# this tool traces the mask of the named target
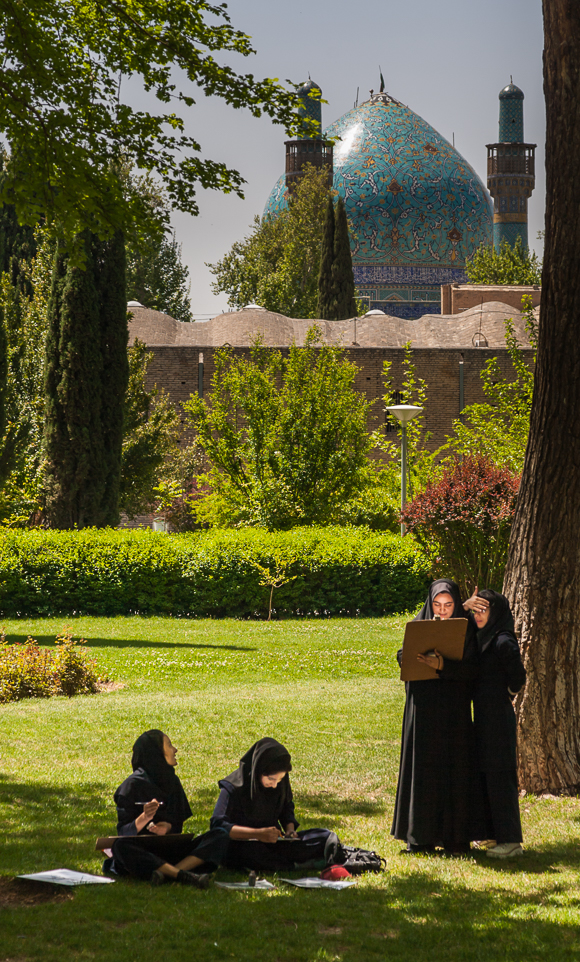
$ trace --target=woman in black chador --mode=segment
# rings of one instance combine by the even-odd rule
[[[477,645],[479,656],[479,670],[473,693],[474,720],[480,770],[485,792],[487,810],[493,827],[487,853],[491,857],[504,859],[522,854],[522,834],[520,818],[516,764],[516,720],[511,698],[525,685],[526,672],[521,660],[519,646],[514,633],[514,623],[508,600],[503,595],[484,588],[478,596],[489,603],[489,607],[473,613],[477,628]]]
[[[407,842],[407,852],[431,851],[439,845],[451,853],[469,852],[470,841],[485,838],[489,829],[484,813],[484,800],[476,762],[475,739],[471,714],[471,684],[477,673],[477,650],[473,621],[469,618],[463,661],[451,661],[437,653],[417,657],[438,671],[438,679],[406,682],[406,702],[403,720],[400,765],[394,817],[391,834]],[[415,620],[442,619],[468,617],[461,601],[458,586],[448,579],[440,579],[431,586],[427,600]]]
[[[226,829],[230,839],[226,865],[231,868],[275,871],[293,869],[297,864],[315,867],[331,863],[340,844],[336,835],[328,830],[318,828],[298,832],[289,773],[292,769],[290,754],[285,747],[272,738],[262,738],[253,745],[242,758],[238,768],[218,783],[221,790],[210,823],[213,828]]]
[[[229,841],[226,831],[215,829],[193,839],[164,839],[163,835],[181,835],[183,824],[192,814],[185,792],[175,771],[177,750],[166,735],[159,730],[149,730],[139,737],[133,747],[132,764],[133,772],[114,793],[118,819],[117,830],[119,837],[112,846],[113,857],[105,861],[104,870],[119,875],[129,875],[149,880],[156,885],[173,880],[200,888],[206,888],[211,880],[208,874],[224,862]],[[157,836],[154,853],[130,838],[148,834]]]

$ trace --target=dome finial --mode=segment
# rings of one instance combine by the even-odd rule
[[[385,89],[385,83],[384,78],[382,73],[382,69],[379,64],[380,78],[380,92],[383,93]]]
[[[513,83],[513,75],[510,75],[510,83],[514,84]]]

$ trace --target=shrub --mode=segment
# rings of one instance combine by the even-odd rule
[[[65,632],[56,637],[56,651],[39,647],[37,640],[29,637],[25,643],[7,644],[3,633],[0,640],[0,704],[32,697],[46,698],[58,695],[72,696],[78,694],[96,693],[100,681],[95,662],[87,657],[86,650],[81,647],[82,641],[78,644],[69,633]]]
[[[468,596],[475,586],[486,587],[501,591],[510,533],[520,480],[518,475],[504,468],[500,468],[484,457],[472,456],[445,466],[441,477],[428,483],[423,492],[411,501],[402,515],[402,519],[431,559],[434,576],[451,576]]]
[[[274,591],[274,608],[278,614],[377,614],[407,610],[419,604],[428,586],[428,563],[412,539],[362,528],[324,527],[270,533],[264,529],[215,530],[176,534],[108,529],[73,531],[4,531],[0,536],[0,609],[6,614],[117,614],[134,612],[200,616],[250,616],[268,612],[269,588],[261,584],[257,564],[266,569],[291,559],[287,574],[299,576]]]

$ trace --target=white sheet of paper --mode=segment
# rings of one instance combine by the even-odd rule
[[[297,879],[289,879],[281,878],[280,881],[299,887],[308,888],[329,888],[338,890],[346,888],[356,884],[356,879],[326,880],[315,877],[306,877]]]
[[[233,883],[215,881],[214,885],[222,888],[236,890],[251,890],[255,889],[262,890],[271,890],[276,889],[274,885],[265,879],[257,879],[254,886],[250,886],[247,881],[241,882],[231,882]]]
[[[69,886],[74,886],[88,884],[108,884],[116,881],[110,878],[92,875],[64,868],[36,873],[16,876],[19,878]]]

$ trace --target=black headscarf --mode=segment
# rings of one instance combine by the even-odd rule
[[[515,636],[515,625],[509,602],[505,596],[490,589],[483,589],[478,592],[479,596],[489,601],[490,611],[487,623],[481,629],[477,630],[477,644],[480,652],[484,652],[501,632],[507,632]]]
[[[278,821],[291,794],[290,782],[288,772],[291,768],[291,758],[287,749],[273,738],[262,738],[253,745],[241,759],[238,768],[221,781],[229,783],[238,790],[241,807],[249,821],[262,825],[266,824],[275,825]],[[272,774],[286,769],[286,774],[275,788],[265,788],[262,784],[260,776],[266,774]]]
[[[133,746],[132,763],[132,768],[134,772],[140,769],[145,771],[150,780],[166,794],[172,793],[180,782],[173,767],[166,761],[163,748],[164,733],[159,730],[149,730],[138,737]]]
[[[450,594],[454,602],[454,609],[451,618],[466,618],[467,616],[462,604],[458,585],[449,579],[438,579],[430,587],[428,596],[420,612],[415,616],[414,621],[427,620],[433,620],[434,616],[433,609],[433,602],[437,596],[442,593],[446,593]]]

